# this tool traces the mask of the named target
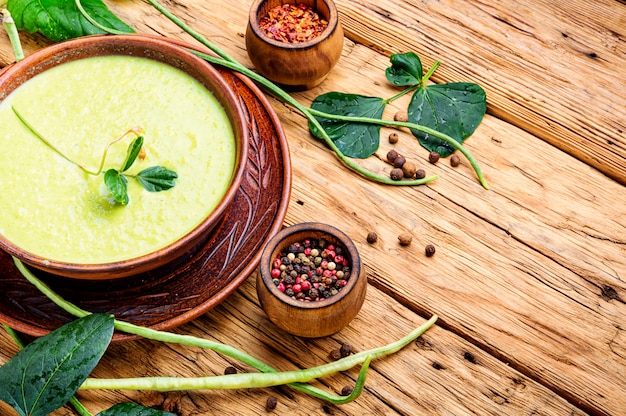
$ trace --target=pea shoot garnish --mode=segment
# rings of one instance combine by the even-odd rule
[[[142,170],[136,174],[131,174],[127,172],[139,157],[143,157],[144,130],[140,127],[133,127],[116,139],[107,144],[103,152],[99,167],[95,172],[71,159],[57,148],[33,127],[13,105],[12,110],[18,118],[37,138],[62,157],[88,174],[95,176],[100,175],[103,171],[108,151],[113,145],[131,134],[135,136],[128,147],[125,159],[119,169],[110,168],[103,172],[104,183],[110,192],[115,202],[126,206],[130,199],[128,193],[128,178],[134,178],[146,190],[150,192],[158,192],[167,190],[175,186],[175,182],[178,177],[177,173],[162,166],[153,166]]]

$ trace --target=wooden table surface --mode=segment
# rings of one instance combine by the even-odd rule
[[[274,414],[295,415],[471,415],[626,415],[626,4],[623,0],[565,1],[502,0],[497,2],[440,0],[336,0],[346,38],[342,58],[326,81],[317,88],[292,95],[305,105],[322,92],[339,91],[386,97],[396,93],[383,76],[391,53],[415,51],[428,68],[436,59],[442,62],[431,81],[438,82],[468,81],[480,84],[487,92],[489,113],[466,145],[479,162],[491,189],[483,190],[466,160],[455,169],[445,159],[434,165],[427,163],[427,152],[405,131],[395,147],[440,178],[426,187],[394,187],[372,183],[348,170],[326,148],[310,136],[304,117],[276,100],[270,100],[283,125],[290,146],[293,186],[285,225],[317,220],[341,228],[355,241],[365,264],[369,285],[364,307],[348,327],[333,336],[311,340],[288,335],[269,322],[260,308],[255,289],[256,272],[229,298],[213,310],[174,330],[231,344],[284,371],[327,363],[329,352],[345,342],[360,351],[392,342],[437,313],[440,318],[435,327],[400,352],[372,363],[364,392],[356,401],[340,406],[329,405],[300,393],[287,394],[271,389],[186,392],[80,391],[78,397],[93,414],[128,399],[182,415],[222,415],[265,414],[265,399],[272,394],[279,398]],[[209,351],[145,340],[111,344],[93,377],[188,376],[221,374],[231,364],[243,372],[251,369]],[[251,0],[166,2],[166,7],[239,61],[251,67],[243,39]],[[189,36],[143,1],[105,1],[110,8],[138,31],[194,42]],[[356,380],[357,368],[314,383],[335,393]],[[392,146],[384,139],[390,131],[384,128],[379,153],[362,164],[382,174],[390,168],[380,160]],[[26,54],[50,43],[38,35],[21,34]],[[18,352],[12,340],[4,333],[0,337],[0,363]],[[14,61],[7,38],[0,37],[0,65]],[[413,245],[400,247],[396,237],[403,232],[413,233]],[[385,111],[388,119],[408,102],[399,99]],[[380,236],[376,245],[367,244],[365,236],[372,230]],[[437,253],[428,259],[424,254],[426,244],[436,245]],[[68,406],[53,413],[58,416],[75,414]],[[14,412],[2,403],[0,413],[10,415]]]

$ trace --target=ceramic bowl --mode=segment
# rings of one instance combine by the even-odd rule
[[[150,253],[117,261],[89,264],[50,260],[33,254],[15,245],[0,235],[0,248],[28,265],[52,274],[79,279],[115,279],[150,271],[173,261],[184,255],[191,255],[201,247],[227,210],[241,184],[248,150],[248,136],[246,132],[246,121],[238,98],[219,73],[207,63],[184,49],[162,39],[138,35],[117,35],[115,36],[93,36],[80,38],[47,47],[6,68],[0,75],[0,101],[4,100],[12,91],[36,75],[63,63],[95,56],[112,55],[138,56],[158,61],[182,70],[197,80],[213,94],[224,109],[232,127],[236,144],[234,169],[225,194],[212,211],[201,222],[182,237]]]
[[[300,223],[281,230],[268,241],[262,253],[256,285],[259,301],[268,318],[277,326],[293,335],[310,338],[324,337],[337,332],[350,323],[360,310],[365,298],[367,287],[367,279],[357,250],[351,239],[339,229],[323,223]],[[281,256],[291,244],[303,242],[307,239],[326,242],[342,249],[342,254],[350,266],[350,273],[343,278],[348,281],[337,293],[320,300],[301,300],[290,296],[277,285],[276,277],[272,276],[272,269],[276,268],[275,260]]]
[[[294,90],[304,90],[319,85],[325,78],[338,61],[341,55],[343,44],[343,30],[338,18],[338,13],[335,5],[332,0],[255,0],[251,7],[246,33],[246,48],[249,56],[257,71],[270,80]],[[260,20],[267,15],[271,9],[282,4],[303,4],[312,8],[324,19],[328,22],[328,26],[317,36],[307,41],[290,43],[272,39],[263,32],[259,24]]]

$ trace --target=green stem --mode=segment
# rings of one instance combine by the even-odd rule
[[[439,67],[440,63],[439,61],[435,61],[427,73],[422,77],[421,84],[423,85],[427,84],[426,83],[438,67]]]
[[[314,109],[310,109],[311,114],[318,117],[328,118],[333,120],[360,123],[366,123],[377,124],[385,126],[402,127],[420,131],[424,133],[429,134],[449,144],[453,147],[458,150],[467,158],[474,170],[480,182],[485,189],[488,189],[488,185],[476,160],[466,148],[462,144],[445,134],[425,126],[414,123],[378,119],[374,118],[333,115],[319,111]]]
[[[383,101],[388,104],[413,91],[420,87],[418,86],[420,85],[415,85],[407,88],[393,96],[385,100]]]
[[[189,26],[179,18],[165,8],[155,0],[146,0],[150,4],[161,13],[191,36],[209,49],[228,62],[237,63],[235,59],[231,57],[224,51],[219,48]]]
[[[264,373],[276,374],[277,370],[257,359],[231,346],[196,337],[171,333],[163,331],[158,331],[121,321],[115,320],[115,328],[120,331],[159,341],[211,349],[221,354],[238,360]],[[19,259],[13,258],[15,265],[25,278],[54,303],[70,314],[77,317],[86,316],[88,312],[65,300],[27,269]],[[357,361],[352,366],[364,362],[370,356],[374,359],[397,351],[421,335],[436,322],[438,316],[434,315],[430,320],[401,339],[387,346],[364,352],[347,357]],[[357,388],[360,380],[357,380],[357,385],[350,396],[341,396],[333,395],[315,387],[295,382],[290,382],[289,386],[296,390],[335,404],[342,404],[355,399],[361,393]],[[343,361],[339,366],[346,365]]]
[[[190,50],[193,53],[209,62],[234,70],[243,74],[267,89],[279,99],[292,106],[303,114],[320,132],[324,141],[344,164],[349,167],[354,171],[371,180],[389,185],[401,185],[405,186],[422,185],[437,179],[437,176],[432,176],[421,179],[397,181],[385,176],[378,175],[364,168],[356,163],[350,158],[346,157],[338,148],[323,128],[317,119],[312,113],[314,110],[303,105],[286,92],[262,76],[237,63],[222,60],[216,57],[196,51]],[[331,114],[321,113],[328,115],[327,119],[336,117]]]
[[[16,61],[17,62],[21,61],[24,57],[24,55],[19,36],[15,23],[8,9],[2,9],[2,15],[3,13],[2,20],[3,26],[7,33],[9,37],[10,43],[11,43]]]

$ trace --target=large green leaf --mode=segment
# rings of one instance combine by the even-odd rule
[[[114,406],[109,409],[99,413],[95,416],[176,416],[175,414],[168,412],[153,409],[142,406],[137,404],[127,402],[125,403],[121,403]]]
[[[114,319],[110,315],[92,314],[63,326],[43,337],[37,339],[28,345],[8,362],[0,368],[0,399],[10,405],[22,416],[45,416],[67,403],[95,367],[106,350],[113,334]]]
[[[473,133],[484,117],[486,110],[486,95],[484,91],[478,84],[460,82],[426,86],[418,89],[413,96],[408,108],[409,121],[422,125],[446,134],[460,143]],[[445,157],[454,152],[454,148],[442,140],[414,129],[412,132],[418,139],[422,146],[430,151],[434,151]]]
[[[381,126],[364,123],[350,123],[318,117],[318,121],[337,147],[344,155],[354,158],[366,158],[372,155],[379,147]],[[331,114],[346,116],[382,119],[386,103],[382,98],[335,92],[331,92],[318,96],[313,102],[311,107],[316,110]],[[309,128],[314,136],[321,138],[321,132],[309,122]]]
[[[423,75],[423,71],[421,61],[417,54],[413,52],[409,52],[407,53],[391,55],[390,60],[392,65],[386,69],[385,74],[388,81],[397,86],[408,86],[417,85],[421,83]]]
[[[33,33],[38,31],[48,38],[53,41],[61,41],[87,35],[107,33],[97,27],[82,15],[74,0],[9,0],[7,7],[13,18],[18,29]],[[131,33],[135,31],[115,15],[108,8],[101,0],[81,0],[81,5],[88,15],[100,25],[122,32]]]

